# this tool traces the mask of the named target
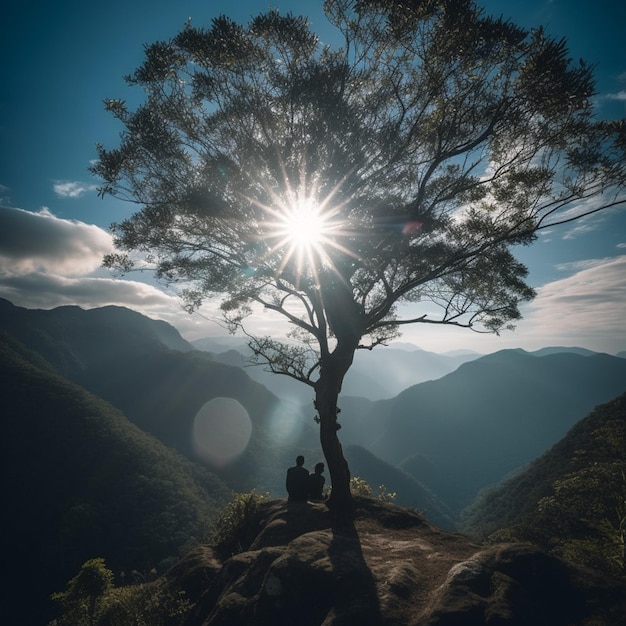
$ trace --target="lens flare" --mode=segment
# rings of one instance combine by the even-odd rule
[[[295,398],[293,401],[287,400],[278,402],[269,416],[269,427],[272,437],[275,442],[283,444],[287,443],[291,444],[298,440],[302,432],[305,423],[302,414],[302,408]]]
[[[223,467],[238,457],[247,447],[252,431],[252,423],[246,410],[238,401],[231,398],[218,397],[206,402],[196,415],[193,426],[192,443],[195,454],[203,460],[216,467]]]

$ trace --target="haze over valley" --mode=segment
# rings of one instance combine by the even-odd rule
[[[207,341],[191,346],[169,325],[117,306],[88,310],[66,306],[49,311],[23,309],[1,299],[3,392],[8,408],[4,415],[3,457],[9,482],[9,508],[15,513],[7,552],[26,544],[34,559],[42,559],[47,573],[40,582],[39,599],[61,586],[93,552],[109,551],[108,560],[122,570],[133,557],[149,561],[132,550],[124,553],[124,542],[106,547],[99,518],[113,528],[120,513],[127,533],[146,532],[142,516],[170,517],[171,544],[144,549],[167,559],[200,539],[202,520],[226,502],[231,492],[256,491],[284,498],[284,473],[297,454],[303,453],[309,466],[322,459],[311,396],[286,389],[281,377],[265,374],[260,367],[242,367],[243,352],[214,345],[215,351],[198,350],[212,345]],[[456,530],[464,512],[484,489],[496,485],[547,452],[595,407],[625,393],[626,358],[571,348],[552,348],[533,353],[513,349],[488,355],[443,355],[382,347],[379,360],[357,360],[347,393],[341,396],[340,435],[353,475],[397,493],[396,503],[417,509],[440,528]],[[122,510],[113,504],[116,490],[136,489],[145,479],[157,486],[161,471],[181,477],[177,493],[185,495],[188,529],[182,532],[173,492],[170,513],[157,513],[162,495],[130,516],[126,503]],[[68,531],[73,538],[61,561],[51,555]],[[386,382],[400,378],[413,382],[401,391]],[[17,465],[30,468],[28,475],[17,471]],[[84,419],[96,419],[86,431]],[[121,459],[138,469],[124,469]],[[82,453],[93,450],[88,463]]]

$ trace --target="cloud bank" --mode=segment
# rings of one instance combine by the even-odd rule
[[[110,235],[99,227],[78,221],[59,219],[46,209],[36,212],[1,207],[0,212],[0,296],[19,306],[48,309],[63,305],[76,305],[86,308],[114,305],[123,306],[172,324],[189,340],[225,332],[215,321],[219,316],[216,303],[208,303],[203,309],[204,314],[189,315],[183,310],[177,294],[154,283],[148,273],[123,279],[115,278],[101,267],[102,256],[114,249]],[[531,351],[546,346],[578,346],[613,354],[626,348],[626,253],[613,257],[590,259],[561,265],[557,269],[570,275],[537,288],[537,298],[523,307],[524,319],[520,321],[515,332],[504,332],[500,337],[479,334],[463,329],[415,325],[403,328],[402,341],[411,341],[423,349],[439,352],[464,348],[486,353],[501,349],[520,347]],[[283,335],[288,329],[284,320],[258,310],[249,321],[249,329],[260,334]],[[618,244],[616,250],[622,252],[624,244]]]
[[[80,276],[89,273],[100,267],[103,255],[113,249],[111,236],[99,227],[79,222],[56,218],[46,207],[36,213],[14,208],[0,207],[0,272],[2,276],[12,276],[38,272],[68,276]]]
[[[147,314],[164,313],[178,306],[178,299],[146,281],[116,279],[100,267],[103,256],[113,250],[112,237],[101,228],[78,221],[57,218],[48,209],[32,212],[14,208],[0,207],[0,295],[19,306],[47,309],[70,304],[90,308],[112,304],[129,307]]]

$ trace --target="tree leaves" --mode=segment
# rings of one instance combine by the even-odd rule
[[[145,90],[146,100],[132,112],[122,100],[107,100],[107,109],[125,125],[119,148],[98,147],[99,160],[92,170],[104,180],[101,190],[144,206],[136,215],[113,227],[120,249],[150,253],[160,277],[184,283],[193,308],[215,293],[228,293],[227,312],[240,324],[252,301],[281,315],[320,344],[321,353],[335,340],[357,345],[356,335],[392,336],[402,323],[449,323],[495,332],[519,318],[519,303],[534,297],[523,267],[507,249],[531,243],[539,230],[570,219],[576,201],[596,199],[593,211],[624,202],[626,133],[623,124],[594,121],[592,114],[593,76],[586,63],[572,63],[564,40],[550,38],[542,28],[529,32],[505,20],[490,18],[471,0],[378,1],[326,0],[324,9],[344,40],[338,47],[322,46],[306,18],[271,10],[242,25],[221,15],[206,29],[187,25],[174,39],[146,46],[146,62],[127,80]],[[307,198],[324,207],[333,231],[307,257],[277,231],[292,209],[293,198]],[[432,312],[403,320],[397,313],[402,302],[429,302]],[[106,262],[127,271],[128,257],[112,255]],[[346,290],[339,308],[331,301],[339,284]]]

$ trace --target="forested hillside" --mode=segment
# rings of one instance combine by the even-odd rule
[[[217,362],[212,355],[192,349],[171,326],[116,307],[90,311],[68,306],[50,311],[29,311],[0,300],[0,322],[4,331],[0,343],[0,385],[6,408],[2,416],[2,458],[8,520],[2,546],[13,573],[3,592],[6,604],[23,603],[37,624],[49,613],[48,594],[61,588],[85,560],[102,556],[117,574],[161,568],[204,537],[218,508],[236,491],[270,491],[274,497],[284,496],[284,471],[303,452],[309,467],[322,458],[313,409],[275,396],[240,367]],[[508,472],[533,459],[555,444],[590,408],[625,391],[626,360],[582,351],[555,349],[533,355],[520,351],[506,351],[472,361],[440,379],[416,385],[393,399],[376,402],[342,395],[341,436],[353,474],[397,494],[396,503],[423,511],[432,523],[454,529],[459,511],[484,486],[497,482]],[[506,533],[543,542],[551,551],[564,546],[575,555],[589,552],[575,533],[590,533],[587,522],[574,507],[564,511],[561,494],[573,495],[571,502],[582,502],[589,494],[573,492],[572,485],[602,482],[603,476],[571,461],[572,476],[552,474],[544,468],[525,482],[540,490],[539,474],[551,478],[536,498],[514,486],[485,496],[466,516],[467,529],[482,535],[507,527]],[[198,439],[198,421],[217,400],[236,404],[250,427],[249,440],[228,460],[208,457]],[[585,441],[624,441],[612,417],[604,428],[583,426],[573,459],[590,459],[614,478],[602,484],[619,487],[619,455],[607,469],[597,450],[586,451]],[[542,518],[531,515],[537,501],[542,502]],[[217,439],[217,430],[205,430],[204,438]],[[571,531],[574,543],[557,543]],[[543,528],[539,537],[527,529]],[[550,467],[566,467],[560,459]],[[497,517],[504,508],[510,517]],[[518,509],[526,501],[531,509]]]
[[[626,393],[612,401],[597,407],[570,430],[564,438],[526,468],[499,485],[484,491],[464,513],[462,527],[476,538],[483,540],[492,535],[494,540],[530,540],[561,556],[617,574],[625,574],[624,546],[626,534]]]
[[[5,331],[48,362],[54,371],[112,404],[141,429],[156,436],[166,446],[174,448],[192,460],[205,464],[233,487],[243,491],[254,488],[282,494],[284,490],[284,471],[301,451],[317,461],[322,458],[311,410],[304,412],[301,406],[278,398],[260,384],[254,381],[239,367],[229,366],[213,361],[211,356],[195,350],[170,325],[119,307],[85,310],[78,307],[61,307],[49,311],[25,309],[0,300],[0,321]],[[250,420],[251,434],[248,445],[227,463],[214,463],[198,450],[194,429],[198,415],[209,401],[224,397],[236,401]]]
[[[50,310],[28,309],[15,306],[5,299],[0,298],[0,328],[25,346],[43,356],[62,375],[70,377],[96,363],[109,363],[112,367],[127,355],[139,356],[167,350],[189,351],[193,349],[171,325],[159,320],[153,320],[126,308],[111,306],[86,310],[76,306],[63,306]]]
[[[2,555],[7,568],[2,590],[5,615],[19,615],[22,624],[43,624],[50,615],[49,593],[60,589],[86,559],[103,555],[116,572],[137,570],[143,574],[162,567],[205,538],[217,511],[230,496],[230,491],[223,482],[198,465],[190,462],[132,424],[114,407],[55,374],[35,355],[13,340],[3,335],[0,339],[0,384],[3,404],[1,450],[3,485],[3,512]]]
[[[604,354],[583,355],[563,352],[536,356],[520,350],[506,350],[464,364],[443,378],[411,387],[393,399],[364,405],[362,400],[355,405],[350,398],[343,398],[341,418],[343,441],[357,443],[368,448],[380,458],[401,467],[439,496],[453,510],[458,512],[470,503],[480,489],[500,481],[509,473],[533,460],[561,439],[571,427],[595,406],[614,398],[626,391],[626,360]]]

